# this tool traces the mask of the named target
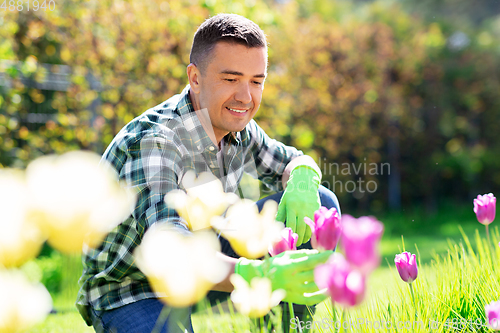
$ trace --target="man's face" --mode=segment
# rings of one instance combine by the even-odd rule
[[[267,63],[267,50],[263,47],[257,47],[249,48],[243,45],[225,42],[219,42],[210,54],[211,58],[206,68],[199,78],[199,91],[198,96],[200,109],[207,108],[217,141],[230,132],[237,132],[243,130],[256,113],[260,105],[266,75]]]

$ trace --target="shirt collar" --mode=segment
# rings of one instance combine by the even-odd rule
[[[190,89],[189,83],[181,92],[179,101],[177,105],[177,110],[184,122],[189,133],[197,144],[199,150],[205,150],[215,146],[204,129],[198,117],[195,112],[189,95]],[[246,137],[246,126],[241,132],[230,132],[222,139],[229,144],[239,144],[244,137]],[[186,124],[187,120],[191,124]]]
[[[194,110],[191,101],[189,97],[190,85],[188,84],[183,90],[180,95],[180,98],[178,103],[177,104],[177,109],[178,113],[182,116],[190,113],[195,111]]]

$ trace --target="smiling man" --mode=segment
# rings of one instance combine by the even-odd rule
[[[229,133],[242,131],[254,116],[258,110],[261,100],[267,68],[267,47],[249,47],[229,41],[220,41],[213,48],[210,53],[212,60],[207,64],[197,58],[207,56],[206,52],[192,54],[192,63],[188,66],[187,71],[191,88],[190,95],[195,110],[206,109],[210,117],[210,121],[215,137],[211,139],[218,143]],[[199,67],[194,63],[200,63]]]
[[[266,200],[275,200],[279,205],[277,218],[299,235],[298,244],[310,249],[310,230],[304,222],[304,216],[312,217],[320,206],[340,208],[334,193],[319,185],[322,174],[313,159],[296,149],[269,138],[253,119],[259,108],[267,74],[267,45],[265,34],[254,22],[235,14],[220,14],[205,21],[198,29],[194,38],[187,72],[189,83],[183,91],[134,119],[118,133],[104,154],[103,159],[111,164],[124,182],[138,193],[138,200],[130,216],[112,231],[98,249],[84,249],[84,266],[77,306],[87,323],[94,326],[96,332],[151,332],[161,313],[166,315],[160,332],[192,332],[191,308],[168,308],[163,313],[164,305],[149,284],[145,275],[137,268],[133,254],[148,229],[155,224],[166,224],[182,233],[190,234],[187,224],[164,200],[166,193],[176,189],[185,190],[181,179],[190,169],[198,173],[209,171],[220,179],[226,192],[241,193],[239,184],[244,171],[249,173],[278,193],[256,202],[260,210]],[[304,305],[313,305],[325,299],[324,295],[310,295],[318,290],[313,278],[313,268],[318,264],[326,261],[329,255],[303,250],[293,255],[294,260],[283,257],[270,263],[268,268],[274,272],[273,289],[283,288],[287,293],[286,301]],[[232,267],[230,274],[208,294],[210,300],[227,298],[233,288],[228,277],[235,271],[248,281],[262,269],[262,261],[239,258],[225,239],[221,237],[222,256]],[[290,319],[285,317],[283,326],[288,328]],[[296,307],[296,314],[303,312],[304,308]]]

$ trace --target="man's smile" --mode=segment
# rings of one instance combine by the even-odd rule
[[[230,111],[231,113],[235,113],[239,115],[245,114],[250,109],[238,109],[226,107],[226,109]]]

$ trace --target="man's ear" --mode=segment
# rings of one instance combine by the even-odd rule
[[[195,64],[192,63],[187,66],[187,74],[189,82],[191,89],[194,93],[199,93],[200,91],[200,78],[201,74],[198,68]]]

